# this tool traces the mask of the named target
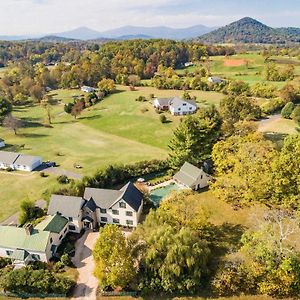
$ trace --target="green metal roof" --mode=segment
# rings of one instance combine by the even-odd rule
[[[9,226],[0,226],[0,247],[4,248],[21,249],[32,251],[44,252],[46,250],[50,234],[50,232],[46,231],[40,231],[36,229],[33,229],[31,235],[27,234],[24,228],[13,227]]]
[[[64,228],[67,225],[68,221],[66,218],[60,215],[57,214],[53,216],[49,216],[35,227],[35,229],[56,233],[60,233]]]

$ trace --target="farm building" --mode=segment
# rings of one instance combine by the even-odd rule
[[[211,176],[206,173],[201,169],[187,162],[185,162],[178,173],[175,174],[173,178],[174,180],[188,188],[195,190],[198,190],[207,187],[209,184],[210,179],[211,181]]]
[[[96,91],[96,89],[92,87],[88,86],[83,86],[81,89],[81,91],[88,93],[91,93]]]
[[[39,157],[22,154],[11,152],[4,151],[0,151],[0,169],[9,169],[9,168],[14,170],[25,171],[31,172],[32,171],[42,164],[42,159]]]
[[[170,98],[158,98],[154,100],[153,105],[157,110],[161,111],[165,111],[169,110],[172,115],[186,115],[195,113],[197,110],[197,105],[195,101],[182,99],[178,97],[174,97]]]
[[[217,84],[224,82],[225,81],[221,78],[216,76],[211,76],[213,77],[208,77],[208,80],[210,83]]]

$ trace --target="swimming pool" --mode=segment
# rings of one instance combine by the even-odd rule
[[[178,184],[173,183],[160,188],[155,189],[150,192],[150,199],[157,207],[161,201],[171,193],[174,191],[177,191],[182,189],[177,185]]]

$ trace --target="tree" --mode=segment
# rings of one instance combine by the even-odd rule
[[[165,115],[163,114],[161,114],[159,118],[161,123],[166,123],[167,121],[167,119]]]
[[[228,86],[227,88],[227,92],[230,94],[235,95],[240,95],[246,93],[246,94],[249,93],[250,89],[250,88],[249,84],[244,82],[240,80],[238,81],[231,81]]]
[[[220,133],[221,120],[219,114],[214,106],[209,108],[204,110],[195,115],[185,118],[174,132],[173,137],[169,145],[170,150],[169,157],[170,166],[175,169],[179,168],[186,161],[196,165],[208,158],[209,158],[213,144],[217,141]]]
[[[284,101],[285,103],[292,102],[296,102],[298,98],[298,95],[296,90],[294,86],[290,84],[288,84],[282,88],[280,92],[280,96]]]
[[[95,262],[95,268],[94,275],[98,278],[100,287],[102,288],[109,287],[115,288],[119,287],[123,288],[128,285],[132,281],[136,274],[133,258],[131,254],[131,250],[124,235],[118,227],[114,225],[107,225],[100,229],[100,234],[93,251],[93,255]]]
[[[294,103],[292,102],[288,102],[281,111],[281,116],[286,119],[290,119],[295,107]]]
[[[49,96],[47,97],[42,100],[41,101],[41,106],[45,111],[47,116],[48,122],[50,125],[52,122],[52,111],[53,109],[51,101],[52,102],[51,96],[50,98]]]
[[[23,126],[23,122],[20,120],[14,117],[10,114],[6,116],[3,122],[3,126],[11,130],[13,130],[15,135],[17,135],[17,130]]]
[[[80,115],[84,108],[84,104],[83,102],[79,100],[80,101],[75,102],[73,106],[72,107],[71,111],[71,115],[74,116],[75,119]]]
[[[298,124],[300,124],[300,106],[296,106],[294,110],[291,115],[291,118]]]
[[[12,109],[12,104],[6,99],[2,97],[0,97],[0,120],[7,115],[11,113]]]
[[[74,106],[74,103],[71,102],[64,105],[64,111],[69,114],[71,114],[73,106]]]
[[[34,202],[29,200],[23,200],[20,205],[20,210],[19,223],[22,225],[26,224],[25,223],[33,221],[33,220],[43,216],[44,214],[43,210],[35,206]]]
[[[98,88],[101,89],[99,90],[105,93],[106,95],[111,93],[116,89],[114,80],[110,79],[107,79],[106,78],[102,79],[98,84]]]

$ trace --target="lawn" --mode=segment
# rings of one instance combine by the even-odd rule
[[[44,126],[46,119],[46,113],[39,105],[15,108],[13,115],[22,119],[26,123],[26,127],[21,129],[16,137],[11,131],[0,128],[0,137],[4,139],[8,145],[7,150],[18,151],[28,154],[41,156],[45,160],[55,161],[61,168],[85,175],[91,175],[98,169],[112,164],[123,163],[131,163],[144,160],[167,157],[168,144],[174,130],[179,123],[181,118],[165,113],[170,123],[162,124],[159,119],[159,115],[154,110],[150,102],[138,102],[134,100],[141,95],[148,98],[151,93],[158,97],[182,96],[182,91],[164,90],[159,90],[149,87],[137,88],[137,91],[129,91],[127,87],[118,86],[118,92],[106,98],[101,102],[94,106],[85,110],[77,120],[63,111],[64,104],[72,101],[73,96],[78,96],[83,93],[79,90],[58,90],[51,93],[57,101],[52,110],[53,119],[52,128]],[[0,211],[0,221],[17,211],[21,200],[27,198],[34,200],[40,199],[47,189],[49,194],[58,184],[54,175],[44,178],[35,173],[31,174],[12,173],[2,172],[0,176],[1,191],[0,196],[0,203],[7,203],[6,209]],[[209,103],[218,105],[224,95],[212,92],[191,91],[191,94],[197,96],[200,107]],[[81,170],[74,170],[74,163],[83,166]],[[20,145],[25,145],[24,149],[20,150]]]

